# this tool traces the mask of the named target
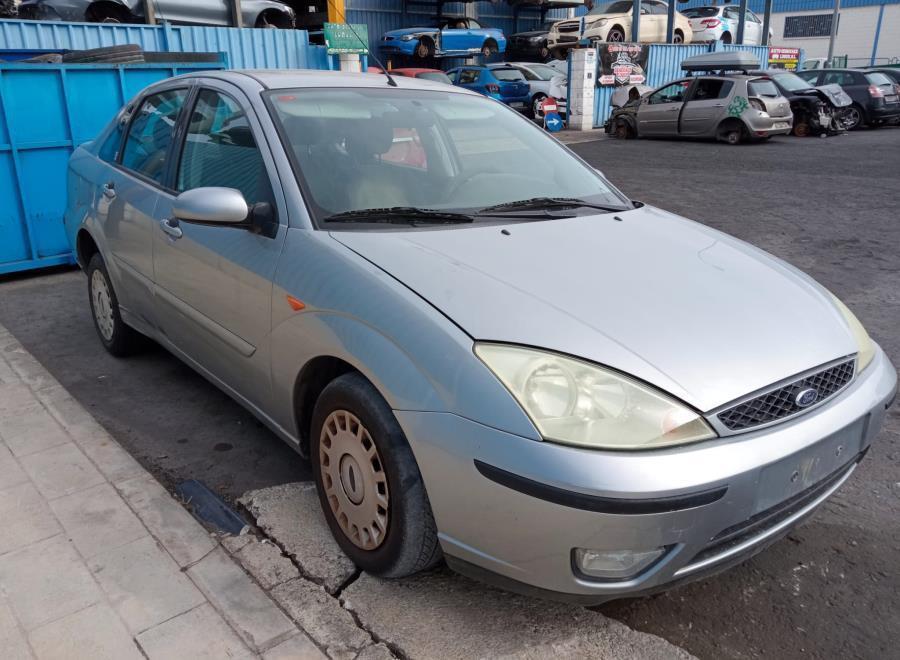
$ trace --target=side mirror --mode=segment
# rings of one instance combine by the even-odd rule
[[[203,187],[189,190],[178,195],[174,201],[173,214],[178,219],[190,222],[217,224],[238,224],[247,222],[250,210],[241,192],[233,188],[215,187]]]

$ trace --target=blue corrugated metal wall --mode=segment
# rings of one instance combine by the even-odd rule
[[[310,45],[308,32],[301,30],[246,29],[179,26],[121,25],[107,24],[44,22],[20,20],[0,20],[0,49],[30,50],[49,49],[88,49],[114,45],[139,44],[144,50],[178,52],[225,52],[229,66],[236,68],[304,68],[325,69],[336,68],[323,46]]]
[[[681,67],[681,63],[685,58],[718,50],[747,51],[756,55],[760,62],[760,68],[768,68],[768,48],[760,46],[746,46],[714,44],[692,44],[683,46],[664,44],[651,44],[647,66],[647,85],[654,88],[658,87],[688,74]],[[615,86],[601,86],[596,89],[595,96],[594,127],[603,127],[611,112],[610,102]]]
[[[124,103],[149,84],[176,75],[193,71],[223,68],[223,64],[140,64],[136,65],[72,64],[68,65],[0,63],[0,212],[0,274],[73,262],[62,221],[66,200],[66,175],[68,158],[75,147],[94,138]]]

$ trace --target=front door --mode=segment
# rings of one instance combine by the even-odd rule
[[[692,89],[681,113],[680,128],[680,134],[687,136],[715,136],[718,125],[727,116],[727,101],[734,83],[726,80],[713,78],[701,78],[696,81]]]
[[[677,136],[679,116],[684,104],[685,96],[691,80],[683,80],[668,85],[659,89],[642,102],[637,114],[639,136]]]
[[[469,37],[467,23],[465,19],[459,18],[450,18],[441,31],[441,47],[444,52],[448,51],[459,52],[467,50],[467,44]]]
[[[271,327],[272,278],[286,232],[286,215],[274,166],[267,149],[257,117],[243,94],[226,83],[209,83],[198,91],[191,113],[173,180],[173,193],[161,201],[155,216],[159,219],[154,238],[154,259],[161,324],[167,337],[177,348],[253,403],[262,404],[269,385],[269,355],[267,343]],[[225,187],[240,190],[249,206],[262,213],[267,207],[280,223],[272,236],[237,227],[205,225],[174,219],[172,209],[176,193],[204,187]]]
[[[105,154],[110,163],[104,167],[101,191],[96,202],[96,214],[106,240],[108,268],[113,272],[120,305],[127,322],[134,320],[135,325],[154,325],[153,300],[153,282],[154,278],[152,254],[156,207],[162,195],[175,128],[189,91],[187,86],[153,93],[139,102],[130,118],[122,118],[127,126],[127,135],[119,148]]]

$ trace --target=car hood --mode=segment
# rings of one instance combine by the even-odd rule
[[[704,412],[795,374],[857,351],[851,333],[826,291],[801,272],[762,251],[719,232],[650,206],[626,212],[506,225],[508,236],[496,225],[449,229],[419,228],[411,231],[333,232],[332,237],[408,286],[476,340],[516,343],[566,353],[617,369],[657,386]]]

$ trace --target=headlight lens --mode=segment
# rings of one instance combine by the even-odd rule
[[[401,36],[401,40],[405,41],[409,41],[417,37],[419,35],[409,34],[405,34]]]
[[[875,353],[875,346],[864,327],[851,310],[839,299],[833,294],[831,294],[835,304],[847,323],[856,342],[858,348],[857,365],[857,373],[863,371],[873,360]]]
[[[593,27],[601,27],[605,26],[608,22],[608,19],[602,18],[594,22],[590,25]]]
[[[475,352],[509,390],[530,417],[545,439],[567,444],[598,449],[634,450],[666,447],[717,437],[703,418],[679,402],[639,382],[610,370],[578,360],[543,351],[499,344],[476,344]]]

